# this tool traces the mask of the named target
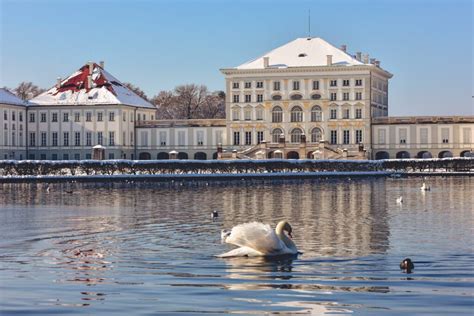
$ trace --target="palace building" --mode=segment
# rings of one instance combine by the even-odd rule
[[[389,117],[388,90],[391,73],[383,69],[379,61],[362,52],[349,53],[346,45],[336,47],[320,38],[299,38],[237,67],[220,69],[225,77],[226,93],[226,119],[155,120],[156,110],[154,106],[130,90],[106,70],[103,63],[89,62],[64,80],[59,78],[54,86],[26,103],[4,89],[0,89],[1,132],[0,141],[0,159],[78,160],[91,159],[93,146],[103,146],[105,159],[266,159],[271,158],[308,159],[364,159],[419,158],[472,156],[474,147],[474,116],[449,116]]]

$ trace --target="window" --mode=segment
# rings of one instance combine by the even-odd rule
[[[283,134],[283,131],[281,129],[277,128],[272,131],[272,142],[274,143],[278,143],[281,135]]]
[[[11,138],[12,142],[12,146],[16,146],[16,136],[15,132],[12,132],[12,140]]]
[[[355,82],[355,86],[362,86],[362,79],[356,79]]]
[[[146,118],[146,114],[143,114],[143,119],[145,122]]]
[[[126,144],[126,133],[124,130],[122,133],[122,145],[125,146]]]
[[[320,128],[314,128],[311,132],[311,142],[314,143],[319,143],[322,138],[322,133]]]
[[[215,135],[216,145],[218,144],[222,144],[222,131],[215,131]]]
[[[108,158],[110,160],[116,159],[115,158],[114,153],[109,153]]]
[[[69,132],[64,132],[63,135],[63,146],[69,146]]]
[[[46,113],[40,113],[40,122],[46,122]]]
[[[337,100],[337,93],[330,93],[330,100],[333,101]]]
[[[463,128],[463,143],[466,144],[470,144],[471,142],[471,128]]]
[[[69,154],[65,153],[64,155],[63,153],[63,160],[69,160]]]
[[[296,128],[291,131],[291,143],[300,143],[301,141],[301,137],[302,133],[301,129],[297,128]]]
[[[343,130],[343,144],[349,144],[350,140],[350,135],[349,130]]]
[[[263,81],[257,81],[256,84],[256,88],[263,88]]]
[[[58,113],[52,113],[52,122],[58,122]]]
[[[8,113],[5,109],[4,114],[4,120],[8,120]]]
[[[252,116],[252,108],[250,107],[246,107],[244,110],[244,119],[248,121],[251,120]]]
[[[427,144],[428,142],[428,128],[421,128],[420,131],[420,143],[423,144]]]
[[[330,133],[330,143],[333,144],[337,144],[337,130],[331,130]]]
[[[447,128],[442,128],[441,131],[442,143],[449,143],[449,129]]]
[[[134,114],[132,111],[130,114],[130,122],[134,122]]]
[[[233,135],[234,136],[233,139],[233,145],[240,145],[240,132],[234,132]]]
[[[299,90],[300,88],[300,82],[298,81],[293,81],[293,90]]]
[[[124,122],[126,122],[126,113],[124,112],[122,113],[123,121]]]
[[[355,95],[355,99],[358,100],[362,100],[362,92],[356,92]]]
[[[237,107],[232,109],[232,120],[237,121],[240,119],[240,108]]]
[[[260,144],[264,139],[264,132],[262,131],[257,131],[257,144]]]
[[[273,90],[275,91],[279,91],[280,89],[280,83],[279,81],[275,81],[274,83],[273,81]]]
[[[41,146],[45,147],[46,146],[47,146],[46,142],[47,140],[47,136],[46,132],[41,132]]]
[[[250,89],[251,87],[251,82],[245,82],[244,86],[246,90],[247,89]]]
[[[178,145],[181,146],[185,146],[186,144],[186,136],[185,131],[178,131]]]
[[[22,112],[19,112],[19,121],[22,122],[23,120],[23,116]]]
[[[343,86],[349,86],[350,84],[350,80],[344,79],[343,82]]]
[[[92,120],[92,113],[90,112],[86,112],[86,120],[87,122],[91,122]]]
[[[245,97],[245,102],[251,102],[251,95],[250,94],[246,94]]]
[[[290,116],[291,122],[302,122],[303,120],[303,112],[301,107],[297,106],[296,106],[291,109],[291,118]]]
[[[283,114],[282,108],[278,106],[275,106],[272,111],[272,122],[282,122]]]
[[[103,113],[102,112],[98,112],[97,115],[97,121],[103,121]]]
[[[74,154],[74,160],[80,160],[80,155],[81,154],[78,153]]]
[[[99,145],[103,145],[103,132],[98,132],[97,135],[97,142]]]
[[[343,119],[349,119],[350,117],[350,109],[344,109],[343,112]]]
[[[63,113],[63,122],[69,122],[69,113],[65,112],[67,113]]]
[[[322,112],[320,106],[316,105],[312,107],[311,112],[311,121],[313,122],[317,122],[322,121]]]
[[[252,132],[248,131],[246,131],[245,134],[245,145],[251,145],[252,143]]]
[[[167,133],[164,131],[160,131],[159,134],[160,146],[166,146],[167,142]]]
[[[257,94],[257,102],[263,102],[263,94]]]
[[[277,94],[278,95],[273,95],[272,98],[272,100],[277,101],[281,100],[282,98],[282,96]]]
[[[75,143],[74,141],[75,146],[80,146],[81,144],[81,133],[79,132],[75,132]]]
[[[4,123],[4,130],[8,130],[8,123]],[[6,135],[6,134],[5,133],[5,135]]]
[[[92,134],[91,132],[87,132],[86,135],[86,146],[92,146]]]
[[[256,120],[263,120],[263,108],[259,107],[257,108],[256,109]]]
[[[203,146],[204,144],[204,132],[202,131],[197,131],[197,145],[199,146]]]
[[[239,95],[233,95],[233,102],[235,103],[239,103],[240,102],[239,99]]]
[[[354,131],[357,133],[355,135],[356,137],[355,141],[357,145],[358,144],[362,143],[362,130],[358,130]]]
[[[402,144],[406,144],[407,133],[407,129],[405,128],[403,128],[399,130],[399,143]]]
[[[90,160],[92,158],[90,153],[86,153],[85,158],[85,159]]]
[[[330,87],[336,87],[337,85],[337,80],[330,80]]]
[[[132,130],[130,133],[130,145],[133,146],[134,142],[134,133]]]
[[[313,90],[319,90],[319,81],[316,80],[312,82],[312,86]]]
[[[74,122],[80,122],[80,114],[79,112],[75,112],[74,115]]]
[[[56,147],[57,145],[58,147],[58,134],[57,132],[53,132],[52,135],[52,146]]]
[[[386,130],[384,129],[379,129],[378,132],[378,144],[385,144],[386,142]]]
[[[348,99],[349,101],[349,92],[344,92],[343,95],[343,100],[347,101]]]
[[[358,108],[355,110],[355,118],[357,119],[361,119],[362,117],[362,109]]]
[[[239,87],[239,82],[233,82],[232,87],[234,89],[238,89]]]
[[[330,112],[330,119],[337,119],[337,109],[331,109]]]
[[[109,121],[113,122],[114,120],[115,122],[115,112],[109,112]]]
[[[29,116],[29,122],[35,122],[35,113],[33,112],[31,112]]]
[[[109,134],[109,146],[115,146],[115,133],[114,131],[110,131]]]

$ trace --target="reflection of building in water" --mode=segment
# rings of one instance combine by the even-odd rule
[[[264,189],[252,186],[244,188],[231,190],[224,193],[224,209],[228,210],[224,225],[227,229],[239,223],[255,220],[270,223],[274,226],[280,219],[287,219],[292,224],[295,241],[299,248],[308,255],[359,256],[375,252],[385,252],[388,246],[389,227],[388,226],[385,201],[380,202],[379,196],[385,194],[384,180],[379,181],[353,182],[308,183],[303,185],[274,185]]]

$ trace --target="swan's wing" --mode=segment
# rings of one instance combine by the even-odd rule
[[[246,256],[250,257],[255,256],[262,256],[262,253],[259,252],[251,248],[247,247],[241,247],[234,249],[223,254],[222,254],[215,256],[219,258],[236,257],[242,257]]]
[[[253,222],[238,225],[233,228],[230,234],[226,239],[225,242],[231,244],[241,247],[248,247],[265,255],[279,253],[285,248],[284,244],[276,234],[272,228],[267,224]]]

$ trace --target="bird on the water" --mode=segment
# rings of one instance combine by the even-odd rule
[[[216,220],[217,219],[219,215],[217,210],[214,210],[211,214],[211,218],[212,220]]]
[[[405,258],[400,264],[400,269],[404,270],[409,273],[414,269],[414,265],[411,259],[409,258]]]

